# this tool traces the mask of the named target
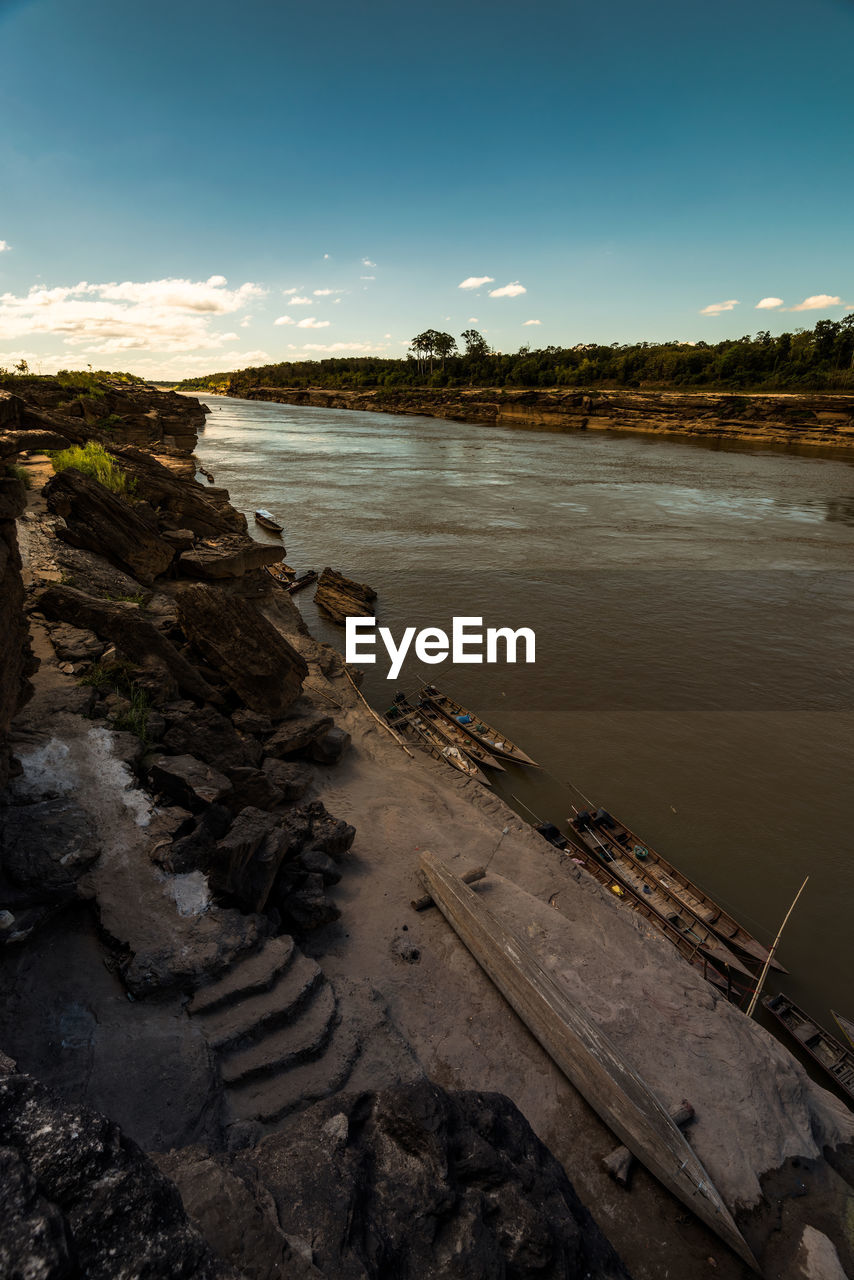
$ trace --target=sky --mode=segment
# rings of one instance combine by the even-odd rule
[[[0,0],[0,367],[128,369],[153,378],[176,378],[272,361],[342,354],[404,355],[418,331],[478,329],[496,350],[596,342],[719,340],[765,329],[777,334],[854,310],[852,257],[854,0],[724,0],[701,6],[674,0],[529,0],[436,0],[426,8],[388,0],[315,1],[217,0]]]

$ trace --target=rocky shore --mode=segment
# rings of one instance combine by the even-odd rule
[[[488,865],[482,893],[606,1032],[669,1107],[687,1095],[697,1115],[689,1137],[769,1277],[832,1277],[854,1267],[847,1217],[854,1184],[854,1116],[808,1076],[783,1046],[726,1002],[659,937],[487,792],[428,757],[404,751],[363,703],[338,652],[309,635],[292,600],[263,567],[283,550],[254,542],[222,489],[196,483],[193,451],[205,411],[188,397],[108,387],[96,403],[64,400],[61,388],[39,383],[0,395],[0,460],[24,469],[0,480],[0,629],[7,657],[0,676],[0,991],[0,1166],[6,1201],[0,1225],[0,1274],[117,1277],[582,1277],[747,1276],[745,1266],[639,1168],[626,1192],[601,1167],[615,1141],[539,1048],[436,911],[411,912],[419,850],[429,847],[458,870]],[[134,484],[123,496],[76,469],[56,473],[42,450],[98,441]]]
[[[625,390],[581,390],[443,389],[389,388],[353,391],[257,386],[243,393],[241,398],[331,408],[430,416],[475,423],[566,431],[591,430],[631,431],[757,443],[854,448],[854,396],[846,394],[751,394]]]

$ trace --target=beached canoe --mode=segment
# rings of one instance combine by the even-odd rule
[[[318,576],[317,571],[311,570],[297,577],[287,585],[286,590],[292,595],[317,580]]]
[[[429,721],[425,719],[417,709],[412,709],[406,704],[396,704],[386,712],[386,720],[395,730],[416,743],[423,746],[433,755],[461,773],[487,786],[491,785],[490,780],[470,757],[440,735]]]
[[[553,824],[539,824],[536,828],[549,842],[566,851],[567,856],[571,858],[631,910],[642,916],[648,924],[664,936],[689,963],[734,1004],[740,1004],[755,984],[755,979],[746,980],[744,975],[714,961],[701,948],[693,935],[656,911],[642,895],[635,892],[627,883],[617,880],[609,869],[579,843],[569,844]],[[559,893],[555,897],[555,906],[560,910]],[[562,841],[562,845],[552,836],[551,831]]]
[[[799,1043],[804,1050],[835,1082],[854,1104],[854,1053],[828,1032],[821,1027],[787,997],[781,994],[764,998],[763,1005]]]
[[[454,722],[443,715],[426,699],[419,699],[417,710],[432,725],[434,729],[452,745],[465,753],[479,765],[504,772],[504,767],[496,756],[467,734]]]
[[[421,878],[428,893],[471,954],[566,1077],[630,1151],[673,1194],[718,1235],[743,1260],[758,1273],[758,1264],[704,1167],[660,1101],[620,1051],[541,964],[525,940],[505,927],[477,896],[433,854],[425,850],[420,859]]]
[[[488,751],[501,759],[511,760],[516,763],[539,767],[536,762],[496,728],[483,721],[467,708],[441,692],[433,684],[426,684],[421,691],[421,697],[428,701],[447,719],[459,727]]]
[[[854,1047],[854,1022],[846,1018],[834,1010],[831,1010],[832,1015],[849,1043]]]
[[[705,892],[622,823],[604,810],[593,813],[581,810],[569,821],[576,832],[584,823],[604,847],[629,866],[640,870],[676,904],[685,908],[704,925],[715,933],[726,946],[756,962],[765,963],[769,949],[762,944]],[[775,957],[770,968],[782,973],[789,972]]]
[[[283,531],[283,527],[270,512],[264,509],[255,510],[254,517],[256,522],[264,528],[271,532],[280,533]]]
[[[583,811],[570,820],[573,841],[581,848],[589,850],[598,862],[606,868],[609,876],[631,891],[674,928],[692,945],[713,960],[750,979],[754,976],[742,960],[725,944],[717,934],[684,905],[680,898],[671,893],[653,876],[649,873],[645,864],[637,861],[618,843],[604,841],[599,827],[590,827]]]
[[[265,567],[269,575],[287,589],[292,584],[295,574],[295,570],[282,561]]]

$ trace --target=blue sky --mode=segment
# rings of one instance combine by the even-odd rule
[[[426,8],[376,0],[321,4],[161,0],[0,0],[0,113],[0,366],[22,356],[43,367],[114,367],[169,377],[279,359],[353,352],[402,354],[418,330],[478,328],[498,350],[587,341],[692,340],[807,326],[854,308],[852,259],[854,0],[721,0],[707,7],[661,0],[510,4],[500,0],[441,0]]]

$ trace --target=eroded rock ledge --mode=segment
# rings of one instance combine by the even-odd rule
[[[775,444],[854,448],[854,394],[739,394],[733,393],[612,390],[412,389],[407,388],[358,391],[268,387],[260,386],[247,390],[242,398],[320,407],[430,416],[479,423],[570,431],[582,429],[636,431]]]

